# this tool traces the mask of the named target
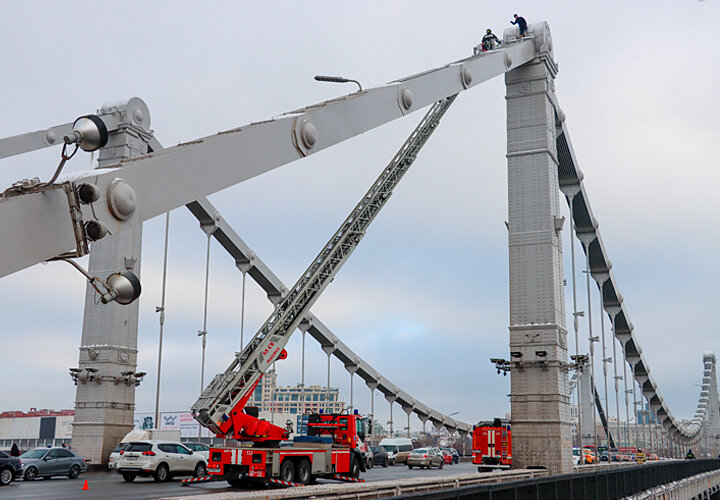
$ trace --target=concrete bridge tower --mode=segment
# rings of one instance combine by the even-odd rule
[[[117,303],[101,304],[94,289],[89,284],[86,288],[85,305],[78,367],[72,370],[77,387],[72,437],[72,449],[89,460],[90,465],[104,464],[113,448],[132,428],[135,405],[135,388],[143,376],[137,371],[137,344],[139,299],[129,305],[121,305]],[[120,122],[117,130],[110,133],[108,144],[99,151],[98,169],[131,158],[147,154],[150,137],[150,114],[145,104],[140,98],[132,98],[125,102],[106,105],[101,111],[103,115],[114,113]],[[89,261],[89,273],[104,278],[115,271],[128,269],[140,277],[140,264],[142,225],[133,228],[92,243]],[[118,186],[118,190],[127,190],[128,186]],[[121,206],[117,213],[123,214]]]
[[[536,55],[534,60],[506,74],[507,129],[509,266],[510,313],[511,411],[514,467],[546,466],[552,474],[571,472],[571,430],[567,367],[567,332],[565,326],[564,286],[561,235],[564,221],[560,214],[554,87],[557,66],[553,58],[551,36],[547,22],[529,25],[529,36],[534,38]],[[518,35],[515,28],[504,32],[505,44],[511,43]]]

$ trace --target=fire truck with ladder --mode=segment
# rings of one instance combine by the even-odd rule
[[[280,443],[289,439],[289,431],[259,418],[258,408],[246,405],[266,370],[276,361],[288,357],[284,347],[312,306],[357,246],[375,217],[385,205],[395,187],[409,168],[455,98],[456,94],[435,102],[376,181],[296,283],[278,302],[273,312],[250,342],[236,356],[226,371],[215,376],[191,409],[196,420],[218,437],[238,441],[239,447],[211,447],[207,469],[211,478],[225,480],[234,486],[243,486],[252,482],[288,484],[309,484],[319,478],[357,480],[360,471],[365,469],[361,446],[369,421],[357,414],[311,414],[308,419],[308,436],[295,436],[291,447],[281,447]]]
[[[472,451],[472,463],[478,465],[479,472],[496,469],[509,469],[512,464],[511,430],[510,423],[506,420],[496,418],[492,421],[480,422],[473,427]]]

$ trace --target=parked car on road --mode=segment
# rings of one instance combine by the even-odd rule
[[[123,450],[128,446],[128,443],[120,443],[114,448],[109,456],[108,463],[108,469],[112,470],[116,469]]]
[[[389,465],[393,465],[397,463],[405,463],[407,456],[412,449],[412,440],[409,438],[385,438],[380,441],[379,445],[385,448],[389,456]],[[395,455],[402,454],[398,457]]]
[[[459,461],[459,455],[458,451],[454,448],[442,448],[442,450],[451,453],[453,459],[453,463],[457,464]]]
[[[580,448],[578,447],[573,447],[573,453],[572,458],[574,467],[575,466],[580,465],[584,462],[583,458],[583,454]]]
[[[65,448],[59,447],[52,448],[35,448],[24,453],[19,457],[22,463],[23,476],[25,480],[30,481],[38,477],[47,478],[60,475],[66,475],[71,479],[76,479],[81,473],[86,472],[87,468],[84,458]]]
[[[434,466],[441,469],[443,467],[444,461],[443,457],[434,449],[430,448],[420,448],[411,451],[407,458],[407,462],[408,468],[412,469],[415,465],[421,468],[430,468]]]
[[[151,476],[158,482],[170,480],[173,476],[190,475],[197,477],[204,477],[207,472],[207,461],[200,453],[195,453],[182,444],[177,442],[154,440],[131,442],[124,451],[118,465],[117,470],[122,476],[124,480],[130,482],[135,480],[137,476],[147,477]]]
[[[371,450],[373,453],[373,461],[375,465],[381,465],[384,467],[388,467],[388,454],[383,446],[370,446]]]
[[[21,478],[22,473],[21,460],[17,457],[11,457],[7,452],[0,451],[0,486],[8,486],[13,480]]]
[[[183,443],[185,447],[193,451],[194,454],[198,454],[204,457],[207,463],[209,459],[209,446],[205,444],[199,443]]]

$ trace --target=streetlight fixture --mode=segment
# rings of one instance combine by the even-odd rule
[[[362,87],[359,81],[342,77],[334,76],[328,76],[318,75],[313,78],[317,81],[337,83],[345,83],[352,82],[358,85],[360,91],[362,91]]]

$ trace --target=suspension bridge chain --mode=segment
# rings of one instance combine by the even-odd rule
[[[268,366],[280,356],[290,337],[325,288],[359,243],[373,220],[386,203],[396,186],[412,164],[445,113],[456,98],[456,94],[434,103],[428,112],[372,186],[289,292],[278,304],[273,312],[246,347],[238,354],[225,372],[216,376],[191,408],[194,416],[199,422],[217,434],[221,433],[218,423],[228,418],[227,412],[250,394]]]
[[[703,408],[703,397],[710,389],[710,376],[714,377],[714,362],[708,374],[707,365],[697,414],[689,424],[682,422],[675,417],[660,394],[656,383],[650,372],[650,368],[642,354],[642,350],[633,332],[634,327],[629,318],[622,295],[619,291],[609,258],[598,229],[599,223],[593,214],[583,183],[583,174],[579,168],[565,122],[564,117],[557,107],[561,123],[557,131],[558,177],[561,191],[565,194],[568,204],[572,203],[571,210],[575,228],[575,235],[583,244],[581,245],[588,258],[590,271],[601,293],[603,307],[614,325],[613,334],[623,347],[624,357],[630,367],[633,376],[642,389],[642,393],[648,401],[652,411],[656,414],[659,423],[663,425],[670,435],[689,445],[697,441],[704,424],[706,413]]]

